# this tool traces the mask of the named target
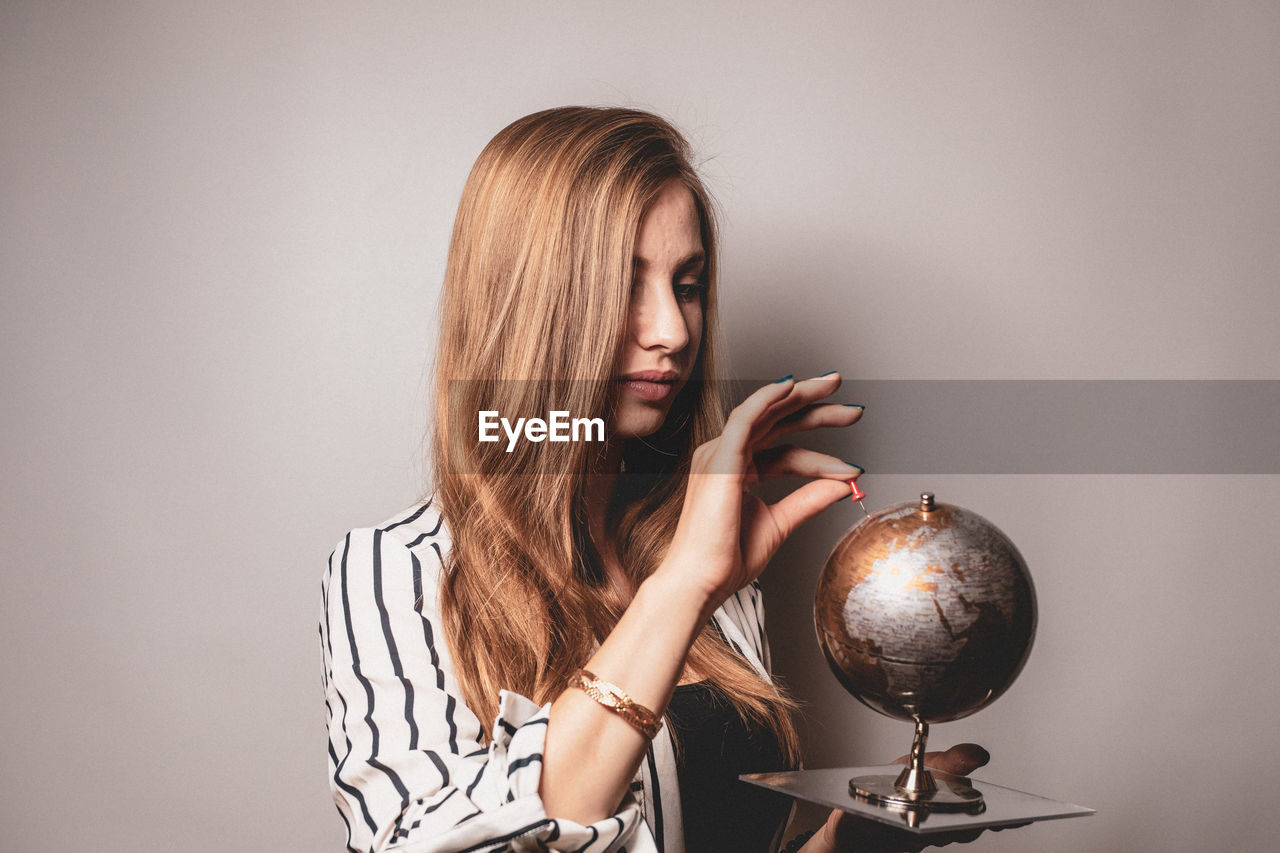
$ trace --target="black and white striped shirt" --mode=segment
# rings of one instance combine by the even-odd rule
[[[546,816],[538,791],[549,704],[541,707],[514,692],[502,692],[489,746],[481,744],[482,723],[464,703],[439,618],[439,579],[450,542],[440,514],[429,501],[416,505],[378,526],[351,530],[334,551],[322,583],[324,614],[320,624],[332,794],[348,833],[348,850],[414,853],[507,850],[560,850],[581,853],[684,853],[676,765],[671,739],[665,727],[654,740],[617,814],[588,826]],[[755,583],[729,598],[713,617],[723,636],[766,678],[769,662],[760,590]]]

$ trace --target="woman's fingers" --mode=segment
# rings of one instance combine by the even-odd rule
[[[858,421],[863,413],[864,407],[856,404],[823,403],[806,406],[778,421],[760,440],[757,444],[762,447],[770,447],[783,437],[794,432],[830,427],[846,427]]]
[[[798,526],[828,507],[841,498],[850,496],[850,488],[847,482],[834,479],[821,479],[806,484],[770,506],[769,511],[781,539],[785,540]]]
[[[721,437],[720,449],[738,455],[749,455],[754,449],[766,447],[788,432],[820,426],[844,426],[854,423],[861,415],[861,406],[814,406],[816,402],[834,393],[841,383],[839,373],[832,373],[798,382],[790,375],[757,390],[731,412]],[[786,419],[786,426],[779,426]]]
[[[988,763],[990,756],[989,752],[979,745],[972,743],[960,743],[943,752],[926,752],[924,758],[926,767],[955,775],[965,776]],[[893,763],[906,764],[909,760],[909,756],[903,756]]]
[[[824,847],[834,853],[846,853],[851,850],[860,853],[919,853],[932,844],[923,836],[918,836],[906,831],[880,824],[870,819],[837,810],[832,812],[820,833],[824,841]]]
[[[769,480],[790,476],[838,480],[844,483],[861,475],[864,471],[861,467],[826,454],[792,445],[783,445],[759,452],[754,456],[759,480]]]
[[[823,454],[795,448],[778,448],[766,454],[757,454],[761,441],[779,421],[805,409],[814,409],[795,418],[795,422],[853,423],[861,411],[837,411],[842,407],[815,407],[814,403],[832,394],[840,385],[840,376],[834,372],[797,383],[791,375],[758,389],[732,411],[720,436],[695,448],[677,540],[684,542],[680,534],[691,529],[723,529],[735,547],[734,569],[750,579],[758,575],[770,557],[795,528],[850,492],[848,482],[863,473],[860,467]],[[768,507],[756,496],[743,492],[760,479],[791,475],[817,479]],[[699,547],[706,551],[705,537]]]
[[[793,377],[788,375],[755,391],[736,407],[732,411],[726,421],[725,427],[720,438],[720,446],[733,454],[747,455],[750,442],[757,423],[772,407],[786,399],[793,391],[797,385]]]
[[[744,555],[750,565],[762,568],[781,544],[802,524],[842,498],[851,496],[849,481],[863,474],[860,467],[808,449],[785,445],[756,454],[753,470],[757,475],[748,477],[747,486],[753,484],[756,479],[772,479],[785,476],[796,476],[816,478],[767,507],[755,498],[755,509],[750,518],[744,515]],[[772,523],[761,525],[756,522],[766,516]]]
[[[946,846],[955,843],[965,844],[974,841],[985,831],[981,828],[958,830],[920,835],[855,815],[837,811],[832,812],[823,828],[814,839],[818,844],[815,849],[837,853],[856,851],[860,853],[919,853],[929,848]]]
[[[932,758],[926,753],[925,761],[926,765],[951,774],[964,776],[987,764],[990,759],[990,753],[979,745],[972,743],[962,743],[956,745]]]
[[[763,447],[767,445],[761,440],[782,420],[810,405],[833,394],[840,386],[842,381],[839,373],[834,371],[824,375],[801,381],[795,382],[789,394],[776,400],[755,421],[750,438],[753,447]]]

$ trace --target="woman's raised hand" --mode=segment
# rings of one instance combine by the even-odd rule
[[[759,389],[731,412],[722,435],[695,449],[681,518],[662,570],[677,572],[683,581],[695,585],[695,593],[706,597],[708,612],[758,576],[782,543],[799,525],[850,492],[848,481],[862,474],[862,469],[828,455],[776,442],[785,434],[827,426],[849,426],[862,415],[862,407],[822,402],[838,389],[842,380],[835,372],[804,381],[794,381],[790,376]],[[767,504],[748,491],[756,482],[787,475],[811,479],[774,504]]]

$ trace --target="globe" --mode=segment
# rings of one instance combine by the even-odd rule
[[[905,767],[883,765],[742,775],[744,780],[921,835],[991,827],[1014,827],[1038,820],[1087,815],[1095,811],[925,766],[929,725],[967,717],[1001,696],[1018,676],[1029,655],[1037,626],[1037,598],[1025,560],[1009,538],[989,521],[972,511],[936,501],[927,491],[916,501],[896,504],[874,513],[850,529],[831,552],[818,583],[814,611],[818,641],[834,675],[855,698],[881,714],[913,723],[914,735]],[[902,849],[950,843],[950,835],[904,844]],[[852,500],[866,497],[851,483]],[[837,787],[847,779],[847,794]]]
[[[980,515],[953,505],[936,503],[932,493],[923,493],[919,502],[900,503],[869,515],[842,538],[827,560],[815,594],[815,622],[819,643],[836,678],[859,701],[887,716],[914,722],[915,732],[908,767],[896,776],[881,774],[853,777],[848,786],[854,798],[902,812],[909,826],[917,826],[932,811],[980,813],[985,809],[985,797],[964,778],[939,774],[941,787],[923,763],[929,724],[963,718],[1000,697],[1018,675],[1030,651],[1037,620],[1035,594],[1026,563],[1009,538]]]
[[[970,715],[1000,696],[1016,678],[1029,654],[1037,622],[1036,599],[1026,563],[1010,539],[978,513],[936,501],[926,492],[918,502],[899,503],[870,515],[847,532],[831,553],[817,586],[814,617],[819,643],[836,678],[855,698],[883,714],[905,720],[941,723]]]

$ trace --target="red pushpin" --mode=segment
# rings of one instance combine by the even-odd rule
[[[866,497],[866,494],[860,490],[856,479],[848,480],[851,490],[851,501],[859,501]]]
[[[869,516],[870,514],[862,501],[867,495],[859,489],[856,478],[848,481],[851,489],[851,501],[857,501],[865,513]]]

